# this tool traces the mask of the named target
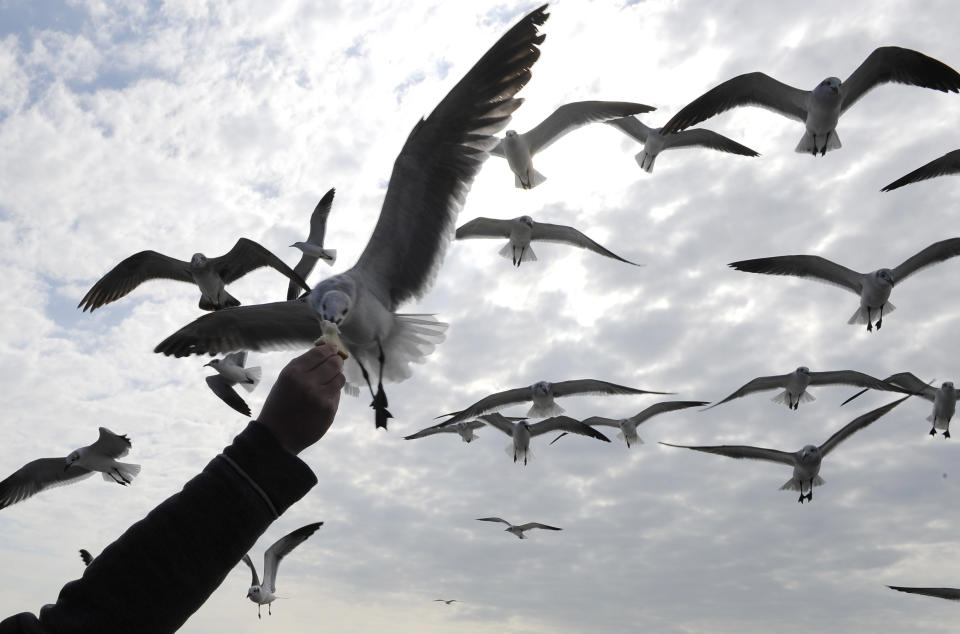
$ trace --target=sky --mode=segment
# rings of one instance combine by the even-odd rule
[[[873,334],[846,324],[859,299],[827,284],[733,271],[729,261],[788,254],[818,254],[861,272],[894,266],[933,242],[957,236],[956,177],[943,177],[882,194],[880,187],[959,145],[960,95],[887,84],[864,96],[839,122],[840,149],[818,158],[794,153],[803,126],[760,108],[741,108],[702,123],[760,152],[755,159],[696,149],[663,153],[649,175],[633,161],[641,146],[612,127],[597,124],[572,132],[534,159],[547,181],[531,191],[516,189],[505,161],[491,156],[477,176],[458,220],[520,217],[575,226],[637,267],[560,245],[534,245],[539,260],[516,268],[497,255],[501,240],[454,241],[431,291],[402,311],[434,313],[450,325],[447,338],[405,383],[386,386],[394,418],[388,431],[375,430],[367,399],[344,398],[331,432],[302,455],[320,484],[269,528],[250,554],[259,567],[265,547],[300,525],[323,520],[324,526],[282,563],[273,615],[257,621],[246,568],[239,564],[181,632],[585,632],[947,632],[955,630],[955,604],[891,592],[884,585],[960,586],[958,440],[929,437],[929,402],[912,397],[829,455],[810,505],[777,488],[791,475],[783,465],[734,460],[656,444],[747,444],[791,451],[822,442],[848,421],[894,398],[872,393],[840,408],[853,390],[836,386],[810,390],[817,399],[791,412],[763,392],[708,410],[669,413],[640,426],[641,446],[582,438],[534,438],[532,463],[517,465],[503,451],[510,439],[489,427],[470,445],[449,434],[406,442],[403,437],[498,390],[584,377],[676,394],[673,399],[716,401],[756,376],[784,374],[803,364],[817,370],[855,369],[880,378],[902,370],[938,382],[959,379],[955,344],[960,308],[955,292],[960,260],[938,264],[893,289],[896,309]],[[158,342],[199,315],[197,290],[181,283],[153,281],[92,314],[75,309],[86,290],[119,261],[146,248],[186,260],[195,252],[223,255],[240,236],[256,240],[293,266],[317,200],[336,186],[325,242],[340,257],[332,268],[319,264],[309,283],[352,266],[376,223],[394,160],[410,130],[506,30],[537,3],[392,1],[138,2],[0,0],[0,406],[4,412],[0,478],[34,458],[64,455],[95,440],[98,425],[131,436],[130,461],[144,465],[132,488],[94,479],[44,492],[0,512],[0,565],[13,580],[0,595],[0,615],[37,610],[83,572],[77,549],[98,552],[201,469],[248,422],[217,399],[204,384],[206,358],[172,359],[151,352]],[[633,101],[658,108],[640,119],[655,128],[700,93],[735,75],[758,70],[805,90],[831,75],[845,78],[879,45],[911,47],[960,69],[955,3],[871,2],[597,2],[561,0],[551,5],[542,52],[509,127],[527,131],[565,102],[595,99]],[[560,401],[570,416],[628,417],[658,400],[652,396],[589,396]],[[245,305],[282,299],[288,281],[262,269],[228,287]],[[250,353],[265,379],[246,399],[256,415],[281,367],[297,352]],[[479,516],[562,526],[520,541]]]

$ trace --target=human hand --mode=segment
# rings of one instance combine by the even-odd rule
[[[291,360],[281,371],[262,408],[258,422],[268,428],[284,448],[296,455],[319,440],[330,427],[338,408],[341,389],[346,382],[342,373],[343,359],[338,355],[336,346],[324,343]]]

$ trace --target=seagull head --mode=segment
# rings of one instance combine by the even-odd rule
[[[255,602],[259,602],[261,592],[261,588],[258,586],[251,586],[248,590],[247,594],[247,598]]]
[[[195,268],[204,267],[207,263],[207,259],[205,255],[201,253],[195,253],[191,258],[191,267]]]
[[[949,381],[943,383],[941,389],[945,390],[946,391],[953,390],[954,386],[953,382]]]
[[[532,228],[534,224],[534,220],[528,215],[517,217],[516,221],[530,228]]]
[[[222,359],[214,359],[209,362],[203,365],[205,366],[202,367],[212,367],[215,369],[219,367],[221,363]]]
[[[841,81],[838,77],[828,77],[821,82],[814,91],[822,95],[838,95],[840,91]]]
[[[810,371],[808,367],[806,366],[800,366],[796,369],[796,373],[799,375],[809,375]]]
[[[290,245],[291,248],[297,248],[302,251],[304,250],[307,245],[306,243],[302,241],[298,241]]]
[[[879,269],[874,273],[877,280],[887,284],[890,286],[894,286],[894,280],[892,270],[885,268],[882,269]]]
[[[807,445],[800,450],[800,461],[803,463],[818,462],[821,458],[821,453],[819,447],[812,445]]]
[[[516,137],[518,133],[514,130],[507,130],[504,135],[508,138]]]
[[[545,381],[539,381],[531,386],[532,394],[536,397],[545,397],[550,396],[551,383]]]
[[[68,455],[65,460],[65,464],[64,471],[68,470],[70,466],[71,466],[79,460],[81,456],[79,450],[75,450]]]
[[[322,320],[331,322],[337,325],[341,325],[347,317],[351,308],[352,302],[350,297],[345,293],[339,290],[329,290],[320,299],[319,306],[315,306]]]

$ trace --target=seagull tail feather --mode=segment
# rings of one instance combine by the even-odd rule
[[[647,173],[652,173],[657,154],[651,154],[644,150],[635,155],[635,159],[638,165]]]
[[[240,383],[240,386],[248,392],[252,392],[259,383],[262,375],[262,369],[258,367],[245,368],[246,375],[250,382],[246,383]]]
[[[842,148],[842,146],[838,136],[835,130],[829,133],[825,142],[826,146],[825,150],[822,145],[818,145],[816,136],[807,129],[795,149],[795,152],[806,154],[818,154]]]

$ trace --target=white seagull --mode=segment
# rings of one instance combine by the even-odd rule
[[[943,92],[960,92],[960,74],[944,63],[913,50],[890,46],[875,49],[856,70],[843,82],[837,77],[827,77],[810,92],[787,85],[761,72],[743,74],[720,84],[694,100],[673,116],[661,130],[663,134],[675,133],[737,106],[754,105],[766,108],[805,124],[805,133],[794,151],[801,153],[822,154],[842,147],[836,129],[840,116],[869,91],[879,85],[892,82],[934,89]]]
[[[629,418],[617,419],[595,416],[584,419],[582,423],[590,427],[602,426],[615,427],[620,429],[617,435],[617,439],[624,440],[628,448],[635,444],[644,444],[643,440],[637,435],[637,427],[644,422],[657,415],[672,411],[698,406],[707,405],[709,402],[691,401],[666,401],[649,406],[640,412]],[[551,445],[562,437],[568,434],[564,432],[551,441]]]
[[[335,263],[337,255],[336,249],[325,249],[323,245],[325,234],[327,218],[331,210],[332,203],[335,193],[335,188],[331,188],[320,200],[311,215],[310,228],[307,240],[295,242],[291,247],[299,249],[302,253],[301,259],[293,269],[304,281],[309,276],[318,260],[321,259],[331,266]],[[292,280],[288,287],[287,300],[296,299],[301,293],[297,285]]]
[[[260,608],[264,604],[268,604],[268,614],[272,615],[270,604],[276,599],[276,577],[279,565],[283,558],[315,532],[324,522],[316,522],[295,530],[277,541],[265,551],[263,569],[264,574],[262,584],[258,577],[256,569],[248,553],[244,554],[242,560],[249,567],[252,574],[251,585],[247,593],[247,598],[258,605],[258,618],[261,618]]]
[[[625,263],[641,266],[620,257],[594,241],[578,230],[569,226],[537,222],[529,216],[525,215],[511,220],[477,217],[457,229],[455,235],[456,240],[476,238],[505,238],[510,241],[499,251],[499,255],[512,261],[518,268],[522,262],[538,260],[530,244],[533,241],[553,242],[576,246]]]
[[[469,443],[478,438],[473,432],[478,429],[485,426],[484,422],[476,420],[470,421],[462,421],[449,426],[441,427],[434,426],[426,428],[411,435],[403,437],[407,440],[416,439],[440,433],[455,433],[459,434],[463,442]]]
[[[843,427],[820,446],[807,445],[797,452],[787,452],[771,449],[748,446],[729,445],[717,446],[686,446],[660,442],[664,445],[716,454],[738,459],[753,459],[781,463],[793,467],[793,476],[779,489],[800,491],[798,502],[812,501],[812,490],[814,486],[822,486],[826,482],[818,475],[823,459],[842,442],[853,434],[869,425],[891,410],[911,395],[909,395],[860,416]],[[804,494],[805,487],[808,493]]]
[[[382,380],[402,381],[411,375],[410,362],[421,362],[444,337],[445,325],[430,315],[402,315],[395,312],[402,303],[422,296],[430,288],[454,232],[455,221],[474,178],[496,142],[495,134],[507,124],[513,111],[523,102],[513,96],[528,82],[543,39],[536,28],[548,18],[544,5],[517,22],[474,66],[426,118],[416,124],[396,160],[377,225],[354,267],[321,281],[308,296],[301,299],[233,309],[203,317],[182,328],[155,347],[156,352],[174,356],[309,345],[322,334],[321,322],[333,322],[351,356],[344,369],[347,380],[354,385],[365,379],[371,391],[377,427],[385,427],[390,414]],[[367,368],[379,374],[376,395]]]
[[[875,312],[878,316],[875,326],[880,329],[884,311],[891,313],[896,307],[887,300],[893,287],[921,269],[960,255],[960,238],[952,238],[932,244],[893,269],[883,268],[867,273],[859,273],[819,256],[807,255],[792,255],[762,258],[733,262],[729,266],[739,271],[776,275],[787,275],[811,279],[836,285],[860,296],[860,305],[847,324],[867,324],[867,331],[873,331],[872,319]]]
[[[690,129],[670,134],[661,134],[661,129],[648,127],[635,117],[631,116],[605,122],[622,131],[635,140],[643,144],[643,150],[635,155],[636,162],[646,173],[652,173],[657,156],[665,150],[700,147],[743,156],[756,157],[759,153],[729,138],[707,129]]]
[[[910,372],[903,372],[886,377],[885,382],[898,386],[933,403],[933,410],[926,420],[932,424],[929,434],[935,437],[937,428],[943,430],[943,438],[950,438],[949,427],[951,419],[955,413],[957,400],[960,399],[960,390],[956,390],[952,381],[943,382],[939,389],[922,381]],[[865,389],[853,395],[840,405],[845,405],[868,390]]]
[[[497,517],[490,517],[488,518],[478,518],[478,521],[500,522],[508,525],[505,531],[515,535],[520,539],[526,539],[524,532],[533,529],[541,529],[559,531],[563,529],[535,522],[526,523],[521,525],[513,525],[505,520]]]
[[[251,416],[250,408],[234,389],[234,385],[239,385],[248,392],[252,392],[261,380],[262,371],[260,367],[245,368],[247,351],[226,354],[223,359],[214,359],[204,365],[215,369],[217,374],[206,377],[206,383],[217,396],[236,411],[246,416]]]
[[[783,403],[790,409],[797,410],[800,402],[814,401],[815,397],[807,391],[807,386],[838,385],[852,385],[886,391],[902,391],[886,382],[860,372],[849,370],[818,372],[811,372],[807,366],[800,366],[790,373],[783,375],[759,377],[750,381],[722,400],[706,408],[708,409],[755,392],[783,388],[782,392],[770,399],[776,403]]]
[[[306,292],[310,290],[305,281],[276,256],[259,244],[246,238],[239,238],[231,250],[222,256],[211,258],[196,252],[188,263],[151,250],[143,251],[126,258],[112,269],[91,287],[77,306],[84,311],[94,311],[99,307],[122,298],[144,282],[153,279],[167,279],[196,284],[201,292],[199,307],[204,310],[214,311],[227,307],[240,305],[239,301],[227,292],[224,286],[261,267],[271,267],[287,277]]]
[[[48,488],[69,484],[89,476],[97,471],[101,472],[104,480],[115,482],[124,486],[129,485],[141,469],[140,465],[118,462],[117,459],[127,455],[131,446],[129,438],[124,435],[118,435],[103,427],[99,427],[99,439],[91,445],[74,450],[65,458],[45,458],[32,461],[28,463],[0,483],[0,509],[24,500]]]
[[[939,588],[911,587],[887,586],[888,588],[902,592],[922,595],[956,601],[960,601],[960,589],[943,587]]]
[[[534,458],[530,448],[530,441],[533,437],[556,431],[561,431],[591,437],[606,442],[611,442],[605,435],[580,421],[566,416],[554,416],[535,423],[528,423],[526,419],[512,420],[497,413],[482,415],[481,419],[489,425],[501,431],[512,439],[505,449],[508,456],[512,456],[514,463],[522,460],[524,465]]]
[[[912,183],[941,176],[960,173],[960,150],[954,150],[922,166],[902,177],[883,187],[880,191],[887,192],[899,188]]]
[[[607,101],[584,101],[570,103],[561,106],[534,128],[524,133],[518,133],[514,130],[508,130],[504,138],[491,151],[493,155],[504,157],[515,176],[515,188],[532,189],[547,179],[533,168],[532,157],[569,132],[588,123],[600,122],[655,110],[653,107],[638,103]]]

